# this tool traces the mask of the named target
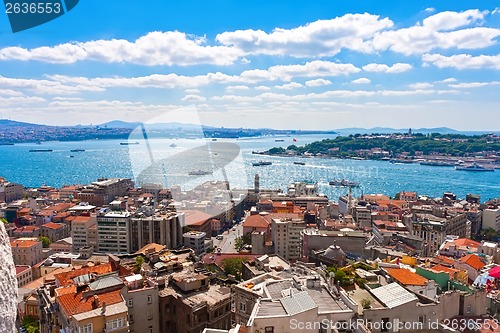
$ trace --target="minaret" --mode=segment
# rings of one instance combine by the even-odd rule
[[[254,193],[257,194],[260,192],[260,178],[258,174],[255,174],[254,183]]]

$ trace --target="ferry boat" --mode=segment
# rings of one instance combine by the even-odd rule
[[[134,142],[121,142],[120,145],[137,145],[140,143],[136,141]]]
[[[426,160],[428,161],[424,161],[420,162],[420,165],[437,166],[444,166],[451,167],[456,165],[456,163],[442,161],[438,161]]]
[[[211,174],[211,172],[200,170],[196,171],[190,171],[189,174],[191,176],[198,176],[207,175]]]
[[[83,152],[86,150],[84,149],[74,149],[70,150],[70,152]]]
[[[272,165],[272,162],[266,161],[260,161],[258,162],[252,163],[253,166],[263,166]]]
[[[494,169],[490,168],[486,168],[474,162],[474,163],[468,165],[460,166],[456,166],[455,168],[456,170],[469,171],[474,171],[478,172],[485,171],[494,171]]]
[[[53,152],[53,150],[51,149],[30,149],[29,152]]]
[[[297,161],[293,162],[293,164],[298,165],[305,165],[305,162],[304,162]]]
[[[335,186],[350,187],[359,187],[360,185],[360,183],[359,182],[355,182],[342,179],[343,180],[334,180],[329,182],[329,185]]]
[[[177,147],[178,146],[174,143],[173,143],[169,146],[173,148]]]
[[[282,139],[275,139],[275,142],[283,142],[286,140]]]

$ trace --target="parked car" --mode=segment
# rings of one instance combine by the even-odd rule
[[[217,240],[222,240],[223,239],[223,235],[219,235],[217,236],[216,237]]]

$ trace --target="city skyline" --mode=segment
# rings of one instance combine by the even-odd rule
[[[220,1],[209,4],[186,2],[174,4],[154,3],[147,8],[138,8],[125,0],[118,9],[114,4],[102,4],[98,12],[91,2],[83,2],[63,17],[38,27],[15,34],[10,33],[6,16],[0,20],[0,97],[2,118],[52,125],[98,124],[117,119],[132,122],[153,119],[164,113],[195,105],[202,125],[229,127],[326,130],[350,127],[374,128],[379,126],[396,128],[448,127],[460,130],[496,131],[500,115],[497,111],[500,59],[498,41],[500,34],[500,9],[467,1],[443,1],[437,6],[428,1],[419,4],[388,2],[382,4],[365,1],[354,4],[322,2],[308,3],[288,2],[233,4]],[[190,123],[179,111],[178,122]],[[471,115],[485,121],[471,122]]]

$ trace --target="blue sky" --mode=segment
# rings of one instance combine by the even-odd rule
[[[0,13],[0,117],[16,120],[58,125],[97,124],[116,119],[131,121],[154,119],[170,112],[183,122],[192,122],[189,116],[183,117],[179,109],[195,106],[202,123],[215,126],[332,129],[346,127],[450,127],[463,130],[499,130],[500,46],[500,9],[491,1],[436,1],[432,2],[370,1],[254,1],[148,1],[147,6],[131,0],[111,1],[84,0],[64,16],[41,26],[15,34],[11,32],[6,14]]]

